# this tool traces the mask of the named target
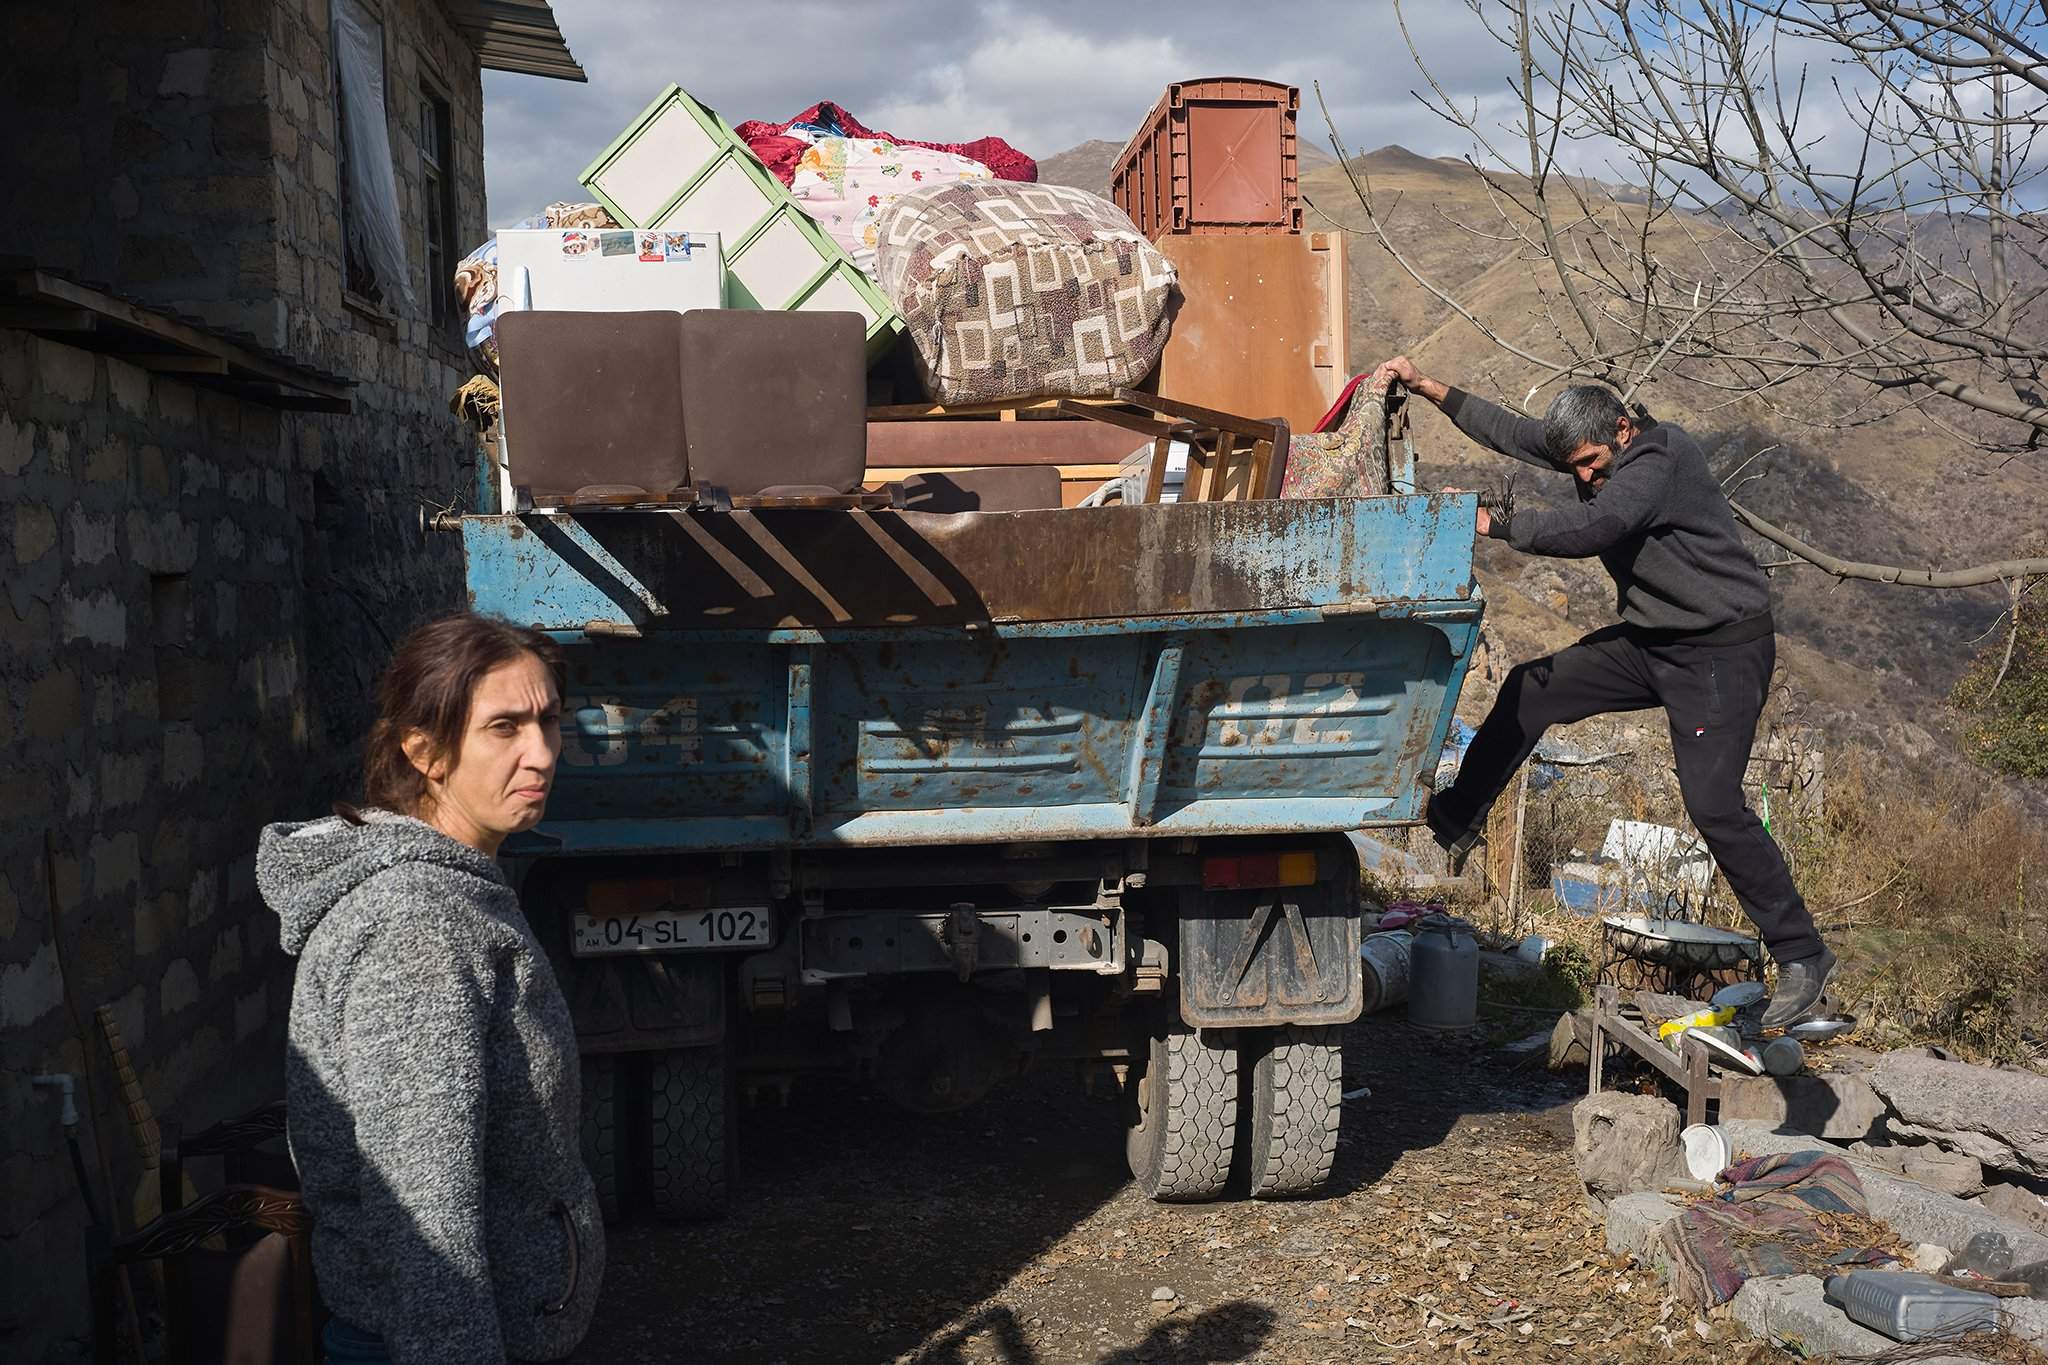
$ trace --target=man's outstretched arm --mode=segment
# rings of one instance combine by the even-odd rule
[[[1547,557],[1580,558],[1597,555],[1627,538],[1650,531],[1665,513],[1670,494],[1671,462],[1660,454],[1629,461],[1612,475],[1595,500],[1557,508],[1529,507],[1516,511],[1510,519],[1491,518],[1479,528],[1481,534],[1504,540],[1518,550]]]
[[[1438,406],[1468,438],[1496,452],[1548,470],[1562,471],[1566,468],[1551,457],[1545,441],[1542,421],[1518,416],[1494,404],[1420,373],[1409,358],[1401,355],[1384,363],[1374,371],[1375,378],[1392,377],[1400,380],[1406,388]]]

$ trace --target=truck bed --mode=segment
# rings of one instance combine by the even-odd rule
[[[562,764],[546,821],[522,842],[533,852],[698,851],[1331,831],[1412,821],[1475,642],[1482,605],[1471,578],[1471,494],[1325,500],[1182,504],[959,515],[849,511],[657,512],[464,517],[462,527],[472,606],[552,631],[569,646]]]

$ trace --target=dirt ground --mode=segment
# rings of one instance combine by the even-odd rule
[[[1396,1013],[1348,1029],[1345,1069],[1347,1100],[1333,1191],[1320,1200],[1165,1206],[1142,1199],[1126,1176],[1117,1107],[1087,1098],[1064,1067],[1020,1078],[962,1115],[916,1119],[855,1087],[811,1084],[782,1109],[744,1113],[732,1216],[715,1226],[669,1227],[641,1222],[613,1230],[599,1320],[575,1359],[595,1365],[729,1361],[744,1365],[996,1365],[1386,1362],[1417,1352],[1500,1359],[1733,1361],[1783,1358],[1665,1298],[1660,1284],[1605,1253],[1602,1227],[1582,1204],[1571,1162],[1570,1106],[1583,1086],[1482,1044],[1411,1031]]]

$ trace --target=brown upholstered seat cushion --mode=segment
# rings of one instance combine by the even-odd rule
[[[622,487],[659,495],[689,482],[680,376],[683,315],[671,310],[607,312],[521,310],[504,313],[497,324],[506,451],[513,484],[544,494],[573,494],[595,486]]]
[[[689,469],[694,483],[717,487],[734,496],[756,495],[772,487],[843,494],[858,488],[866,467],[866,368],[864,319],[857,313],[727,310],[697,310],[682,315],[681,368]]]

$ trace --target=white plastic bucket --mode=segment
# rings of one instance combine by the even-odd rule
[[[1679,1136],[1688,1173],[1693,1180],[1712,1182],[1733,1161],[1730,1145],[1722,1129],[1715,1125],[1697,1124],[1686,1127]]]

